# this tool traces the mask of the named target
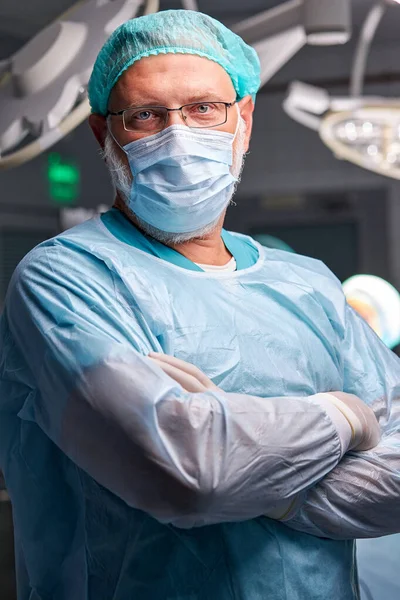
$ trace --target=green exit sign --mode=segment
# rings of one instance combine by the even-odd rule
[[[71,204],[75,203],[79,196],[81,177],[80,170],[74,162],[63,159],[60,154],[54,153],[48,154],[47,174],[49,194],[51,199],[58,204]]]

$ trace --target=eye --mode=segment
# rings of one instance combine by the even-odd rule
[[[139,108],[138,109],[134,109],[125,112],[125,128],[130,131],[148,131],[156,129],[162,126],[165,119],[162,109],[146,107]]]
[[[138,120],[143,121],[149,120],[155,114],[150,111],[146,110],[147,111],[141,111],[137,113],[134,114],[133,117]]]
[[[201,114],[208,114],[212,109],[212,105],[208,104],[201,104],[197,105],[197,111]]]

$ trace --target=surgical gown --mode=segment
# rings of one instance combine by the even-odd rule
[[[19,600],[354,600],[359,597],[353,538],[400,531],[400,362],[346,305],[339,283],[322,263],[301,256],[263,248],[251,239],[236,235],[258,250],[255,263],[234,273],[214,274],[186,268],[136,247],[96,218],[38,246],[21,262],[10,284],[0,332],[0,463],[13,504]],[[314,398],[315,393],[337,390],[355,393],[375,409],[383,431],[382,443],[373,451],[343,455],[335,424]],[[188,394],[145,356],[152,351],[163,352],[197,365],[222,391]],[[282,500],[297,498],[295,511],[284,524],[262,516]]]

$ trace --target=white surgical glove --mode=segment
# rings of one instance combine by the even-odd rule
[[[324,394],[344,416],[350,425],[352,433],[349,450],[362,451],[370,450],[379,444],[381,436],[380,427],[373,410],[355,395],[343,392],[332,392]]]
[[[193,393],[201,393],[208,390],[222,392],[224,392],[219,388],[199,369],[193,365],[182,360],[168,355],[156,353],[151,353],[147,356],[164,371],[168,375],[178,383],[188,392]]]

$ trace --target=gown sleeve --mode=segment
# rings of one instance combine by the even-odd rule
[[[321,301],[325,302],[327,312],[341,334],[338,346],[341,357],[343,372],[343,391],[355,394],[372,408],[379,421],[382,436],[379,445],[370,451],[360,452],[349,452],[338,465],[307,493],[306,501],[294,517],[286,522],[290,527],[316,536],[337,539],[372,538],[400,532],[400,359],[385,346],[364,320],[347,305],[339,282],[335,281],[335,290],[327,284],[321,294]]]
[[[0,344],[0,377],[12,379],[18,374],[7,372],[7,354],[18,352],[31,375],[30,391],[18,417],[32,419],[57,446],[80,468],[131,506],[145,511],[160,521],[183,527],[254,518],[317,483],[338,464],[344,452],[333,420],[315,396],[265,399],[241,394],[212,392],[192,394],[186,392],[145,356],[151,351],[160,351],[149,331],[132,293],[129,305],[121,298],[112,267],[93,255],[55,243],[36,248],[18,267],[10,284],[2,324],[9,331]]]

